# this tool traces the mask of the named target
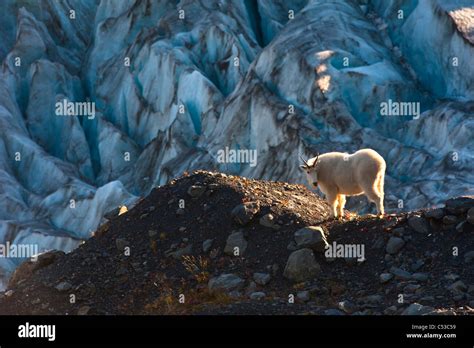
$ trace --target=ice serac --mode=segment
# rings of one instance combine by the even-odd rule
[[[56,104],[62,105],[66,103],[85,100],[80,87],[80,80],[69,75],[62,65],[56,65],[46,60],[39,60],[31,65],[26,82],[29,86],[29,97],[26,111],[28,128],[32,138],[53,156],[77,166],[81,175],[88,180],[93,180],[93,173],[88,146],[79,118],[66,115],[57,115]]]
[[[214,128],[225,98],[237,88],[260,49],[251,24],[252,19],[244,2],[223,1],[219,2],[183,2],[175,6],[167,2],[153,3],[154,8],[147,9],[143,3],[137,3],[120,11],[114,11],[114,17],[105,19],[97,23],[97,36],[88,59],[88,80],[93,97],[106,119],[137,144],[143,153],[132,160],[134,168],[130,173],[130,180],[124,184],[134,192],[147,192],[153,185],[165,183],[170,177],[186,169],[190,163],[184,154],[199,150],[198,139],[206,139]],[[109,2],[101,2],[98,14],[105,12],[104,6],[109,6]],[[193,166],[197,167],[203,164],[194,161]],[[179,19],[180,11],[185,18]],[[176,161],[176,157],[182,157],[181,161]],[[139,17],[140,21],[130,19]]]
[[[435,96],[439,98],[459,98],[472,100],[474,96],[474,38],[474,3],[470,0],[449,0],[389,1],[376,0],[372,2],[374,8],[377,12],[388,25],[388,32],[393,41],[393,44],[399,47],[403,55],[415,72],[420,82]],[[398,19],[401,14],[402,19]]]
[[[87,101],[79,73],[88,43],[87,33],[90,29],[83,19],[91,16],[90,7],[95,1],[85,1],[63,8],[58,2],[31,4],[27,9],[12,2],[4,4],[15,18],[16,40],[5,55],[0,76],[0,190],[1,194],[0,237],[1,244],[32,244],[37,252],[53,249],[68,251],[76,247],[83,239],[88,238],[101,222],[103,214],[121,204],[132,205],[136,197],[123,188],[120,182],[107,182],[104,187],[97,186],[91,158],[94,148],[89,145],[89,134],[85,130],[93,120],[85,120],[78,117],[58,116],[55,112],[55,103],[64,98],[74,101]],[[0,270],[2,282],[24,258],[0,258]],[[74,8],[79,21],[68,23],[69,8]],[[111,136],[100,146],[115,145],[120,142]],[[106,138],[103,122],[99,121],[98,135]],[[107,168],[107,154],[103,154],[102,158]],[[108,134],[122,134],[116,128]],[[50,21],[59,22],[58,26],[52,25]],[[115,153],[108,148],[107,153]]]
[[[474,80],[473,47],[474,20],[472,0],[372,0],[243,0],[177,1],[105,0],[23,1],[5,0],[0,3],[0,60],[0,242],[33,243],[42,251],[53,248],[70,251],[101,224],[104,214],[122,204],[129,206],[156,187],[191,169],[215,169],[251,177],[305,183],[305,179],[298,169],[299,155],[312,156],[319,152],[335,151],[352,152],[365,147],[373,148],[383,155],[388,165],[386,180],[386,206],[388,211],[439,205],[448,197],[473,193]],[[89,102],[95,104],[95,117],[57,115],[55,104],[64,99],[74,102]],[[256,167],[246,163],[220,163],[218,153],[226,149],[257,151]],[[420,113],[402,116],[382,115],[381,105],[390,101],[418,104]],[[22,259],[0,259],[0,271],[6,278]],[[368,211],[365,198],[351,197],[348,207]]]

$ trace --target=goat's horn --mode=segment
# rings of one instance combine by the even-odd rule
[[[318,152],[315,160],[313,164],[313,166],[315,166],[318,160],[320,153]]]
[[[299,155],[301,159],[307,167],[311,167],[310,166],[306,160],[300,155],[302,154]]]

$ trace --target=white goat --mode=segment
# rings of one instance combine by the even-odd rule
[[[343,217],[343,211],[347,196],[359,195],[364,193],[370,201],[376,204],[378,214],[384,215],[384,179],[386,167],[386,163],[382,156],[372,149],[362,149],[350,155],[346,153],[334,152],[319,155],[306,161],[302,158],[305,164],[299,167],[305,171],[309,184],[315,188],[319,186],[320,190],[324,193],[328,202],[332,208],[334,217]]]

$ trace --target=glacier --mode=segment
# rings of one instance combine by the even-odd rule
[[[385,189],[388,212],[438,206],[448,197],[474,193],[474,0],[217,0],[185,1],[157,0],[40,0],[36,2],[5,0],[0,4],[0,61],[0,243],[33,243],[42,251],[54,249],[70,251],[90,236],[105,220],[103,215],[121,205],[130,207],[154,188],[189,170],[198,169],[218,170],[250,177],[304,183],[303,175],[298,171],[299,154],[308,157],[328,151],[352,152],[368,146],[382,154],[388,164]],[[95,103],[96,118],[60,117],[55,114],[55,103],[63,99]],[[389,100],[420,103],[420,117],[380,115],[380,104]],[[256,168],[244,163],[219,163],[218,152],[226,148],[257,150],[258,160]],[[0,258],[0,288],[23,259]],[[366,198],[352,197],[347,207],[367,213]]]

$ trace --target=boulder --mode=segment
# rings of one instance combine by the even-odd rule
[[[470,251],[464,254],[464,262],[467,263],[471,263],[474,259],[474,251]]]
[[[237,205],[232,211],[231,214],[234,220],[235,221],[241,225],[245,225],[250,222],[259,211],[260,209],[260,204],[257,202],[248,202]]]
[[[395,254],[399,252],[401,248],[405,245],[405,241],[401,238],[391,236],[387,243],[386,250],[386,252],[390,254]]]
[[[297,297],[300,301],[305,302],[309,301],[310,299],[310,292],[308,291],[300,291],[297,293]]]
[[[202,245],[203,252],[205,253],[209,252],[211,248],[213,243],[213,239],[208,239],[204,241]]]
[[[274,230],[278,230],[280,229],[280,225],[277,224],[273,215],[274,214],[269,213],[260,218],[259,222],[262,226],[274,229]]]
[[[467,212],[470,208],[474,207],[474,196],[462,196],[460,197],[452,198],[446,201],[445,205],[446,209],[449,213],[457,215],[460,214]]]
[[[437,209],[433,209],[425,211],[424,216],[427,218],[431,218],[439,220],[442,219],[445,214],[444,209],[442,208],[435,208]]]
[[[217,277],[211,278],[208,283],[208,288],[211,293],[220,292],[229,292],[237,290],[241,290],[244,286],[245,281],[236,275],[234,274],[222,274]]]
[[[338,303],[338,306],[339,310],[340,310],[347,314],[351,314],[359,310],[359,307],[355,304],[352,302],[348,300],[346,300]]]
[[[298,249],[303,248],[310,248],[314,250],[319,252],[323,252],[328,244],[325,235],[324,231],[321,227],[317,226],[310,226],[300,229],[294,233],[294,237],[296,242],[296,246]]]
[[[239,231],[231,233],[227,239],[226,244],[224,249],[224,253],[234,256],[242,256],[244,253],[246,249],[248,244],[246,240],[242,231]],[[238,255],[235,254],[236,248],[238,248]]]
[[[395,275],[396,279],[407,280],[411,279],[411,275],[408,271],[402,270],[404,269],[398,268],[393,266],[393,267],[390,268],[390,272]]]
[[[453,215],[445,215],[442,220],[443,224],[450,225],[456,224],[459,220],[458,220],[457,216]]]
[[[412,279],[420,282],[424,282],[428,280],[429,276],[427,273],[415,273],[411,275],[411,277]]]
[[[201,196],[206,190],[206,187],[198,185],[193,185],[189,187],[187,191],[187,194],[193,198],[197,198]]]
[[[386,283],[392,279],[393,277],[394,276],[390,273],[382,273],[381,275],[380,273],[379,279],[380,283]]]
[[[254,292],[250,294],[249,298],[252,300],[260,300],[264,298],[265,298],[266,294],[263,292]]]
[[[187,245],[187,246],[172,252],[165,253],[166,257],[171,257],[170,256],[177,260],[181,260],[182,256],[188,255],[192,253],[192,246],[191,244]]]
[[[305,248],[293,252],[289,257],[285,268],[283,273],[284,277],[293,281],[300,282],[310,279],[314,278],[320,271],[320,265],[316,262],[312,249]]]
[[[408,225],[416,232],[426,234],[430,231],[429,230],[427,222],[423,217],[419,216],[413,216],[408,219]]]
[[[72,289],[72,284],[66,281],[62,281],[64,282],[61,282],[55,286],[55,289],[61,292],[64,292],[69,290]]]
[[[424,315],[432,313],[435,309],[433,307],[425,306],[418,303],[411,303],[402,313],[402,315]]]
[[[271,279],[271,275],[267,273],[254,273],[253,276],[253,278],[256,283],[256,284],[264,286],[264,285],[268,284]]]
[[[467,212],[467,222],[471,224],[472,225],[474,225],[474,207],[470,208]]]

